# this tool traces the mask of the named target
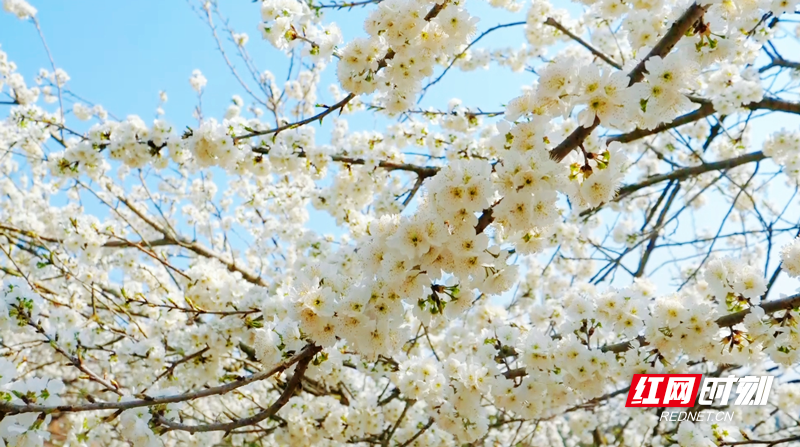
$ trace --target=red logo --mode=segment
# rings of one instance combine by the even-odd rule
[[[692,407],[695,402],[700,385],[702,374],[634,374],[625,407]]]

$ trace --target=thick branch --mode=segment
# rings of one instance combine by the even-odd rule
[[[55,406],[33,405],[23,405],[0,402],[0,412],[9,415],[27,413],[77,412],[104,410],[125,410],[133,408],[146,407],[165,404],[183,402],[211,396],[224,394],[254,382],[266,379],[287,369],[296,363],[309,361],[322,349],[314,345],[308,345],[299,353],[269,370],[262,371],[245,378],[223,385],[186,393],[159,397],[134,400],[122,402],[99,402],[82,405],[63,405]]]
[[[715,109],[711,103],[706,103],[699,108],[691,112],[685,114],[668,123],[663,123],[652,129],[636,129],[628,133],[611,136],[606,140],[608,143],[616,141],[622,143],[627,143],[633,141],[652,135],[659,134],[671,129],[679,127],[683,125],[698,121],[716,113]]]
[[[407,163],[402,163],[382,160],[377,163],[377,166],[388,171],[399,170],[413,172],[422,178],[433,177],[441,168],[434,166],[423,166]],[[332,155],[331,160],[335,162],[339,162],[352,165],[364,165],[372,163],[375,161],[350,157],[342,155]],[[264,155],[269,154],[269,148],[256,148],[252,151]],[[306,158],[305,152],[301,152],[293,154],[301,158]]]
[[[622,187],[616,196],[615,201],[621,199],[639,190],[661,182],[673,180],[682,180],[700,175],[707,172],[731,169],[746,164],[763,160],[768,157],[763,152],[759,151],[728,159],[680,169],[676,169],[668,173],[650,176],[638,183]]]
[[[621,143],[626,143],[640,139],[649,136],[659,134],[671,129],[703,119],[716,113],[716,111],[710,101],[700,98],[691,98],[694,102],[698,102],[702,105],[697,109],[681,116],[669,123],[663,123],[652,129],[639,129],[623,134],[615,135],[608,138],[607,142],[617,141]],[[791,102],[775,98],[765,98],[760,101],[742,105],[742,107],[753,111],[758,110],[768,110],[796,114],[800,114],[800,103]]]
[[[639,82],[644,78],[645,66],[646,62],[651,58],[656,56],[663,57],[670,52],[677,43],[690,29],[698,19],[700,19],[705,11],[705,7],[694,3],[671,27],[658,43],[653,48],[647,56],[641,60],[629,74],[630,81],[629,86]],[[592,132],[596,128],[600,125],[600,120],[596,118],[592,125],[588,127],[580,127],[577,129],[561,143],[551,151],[550,155],[552,159],[560,162],[573,150],[579,146]]]
[[[273,416],[284,406],[294,394],[301,382],[307,368],[313,357],[313,355],[304,358],[298,362],[294,374],[277,400],[266,409],[252,416],[240,419],[227,423],[220,423],[200,425],[189,425],[173,422],[162,418],[158,421],[164,426],[169,427],[167,431],[176,430],[186,431],[190,433],[217,431],[229,432],[235,429],[256,424]]]

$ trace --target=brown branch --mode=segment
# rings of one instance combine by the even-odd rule
[[[648,244],[641,258],[639,266],[637,270],[633,276],[636,278],[641,277],[644,273],[646,265],[650,257],[656,246],[656,243],[660,233],[660,230],[666,217],[666,215],[674,201],[675,198],[680,190],[680,182],[677,182],[663,208],[649,237]]]
[[[617,141],[621,143],[626,143],[640,139],[651,135],[655,135],[671,129],[703,119],[716,113],[716,111],[711,102],[705,99],[692,97],[692,100],[701,104],[700,108],[679,117],[669,123],[663,123],[652,129],[639,129],[623,134],[615,135],[608,138],[607,142]],[[753,111],[758,110],[768,110],[796,114],[800,114],[800,103],[796,103],[783,100],[776,98],[765,98],[760,101],[742,105],[742,107]]]
[[[396,421],[388,431],[386,432],[382,442],[382,447],[388,447],[388,445],[395,432],[404,419],[410,407],[414,405],[417,401],[410,399],[405,401],[404,407],[400,415]]]
[[[98,402],[81,405],[59,405],[55,406],[35,405],[23,405],[0,402],[0,412],[10,415],[28,413],[77,412],[107,410],[119,410],[190,401],[200,398],[224,394],[254,382],[266,379],[287,369],[296,363],[303,361],[309,361],[322,349],[314,345],[307,345],[303,350],[269,370],[265,370],[227,384],[186,393],[157,397],[146,397],[142,399],[120,402]]]
[[[748,163],[760,161],[768,157],[763,152],[759,151],[728,159],[680,169],[676,169],[668,173],[649,176],[642,181],[638,183],[622,187],[614,200],[619,200],[639,190],[661,182],[673,180],[681,180],[700,175],[707,172],[731,169]]]
[[[119,248],[117,247],[125,248],[142,247],[140,246],[151,247],[168,246],[177,245],[173,241],[163,238],[146,241],[148,240],[135,241],[137,242],[126,240],[115,240],[109,241],[103,244],[103,247],[110,248]]]
[[[794,114],[800,114],[800,102],[791,102],[779,99],[780,98],[765,98],[760,101],[744,105],[744,107],[753,110],[767,110],[776,111]]]
[[[490,207],[485,209],[479,218],[478,223],[475,228],[476,234],[480,234],[494,221],[493,212],[493,208],[499,201]]]
[[[192,354],[187,355],[180,359],[175,361],[163,372],[153,381],[153,385],[157,382],[162,378],[166,376],[172,377],[175,370],[178,366],[182,364],[190,361],[198,357],[200,357],[210,349],[207,345],[206,347]]]
[[[412,437],[398,447],[408,447],[427,430],[432,426],[434,422],[434,418],[429,418],[428,422],[417,431]]]
[[[700,120],[716,113],[712,103],[708,103],[695,110],[679,117],[669,123],[663,123],[652,129],[636,129],[630,132],[609,137],[606,141],[608,143],[616,141],[622,143],[627,143],[633,141],[652,135],[659,134],[671,129]]]
[[[567,409],[563,412],[570,412],[588,408],[595,405],[599,403],[617,396],[626,393],[630,390],[630,386],[627,387],[623,388],[604,395],[602,396],[591,399],[581,404]]]
[[[285,130],[293,129],[318,120],[321,121],[325,117],[337,110],[343,110],[346,105],[357,96],[353,93],[349,93],[347,96],[332,106],[328,107],[322,112],[309,118],[274,128],[269,130],[252,132],[251,133],[239,136],[233,138],[233,143],[236,144],[242,140],[254,137],[278,133]],[[425,16],[424,20],[429,21],[436,17],[447,5],[447,0],[442,3],[434,5]],[[395,53],[390,47],[385,56],[378,61],[378,67],[376,72],[387,66],[389,60],[394,59]]]
[[[663,57],[668,54],[681,38],[689,31],[696,21],[702,17],[706,7],[694,3],[687,10],[671,27],[645,58],[641,60],[629,74],[629,86],[639,82],[644,78],[645,64],[651,58],[656,56]],[[578,128],[555,148],[549,153],[552,159],[560,162],[573,150],[579,146],[600,124],[600,119],[596,118],[591,126]]]
[[[774,67],[789,68],[795,70],[800,70],[800,63],[791,61],[781,58],[774,58],[771,63],[759,69],[759,73],[762,73]]]
[[[180,430],[191,433],[217,431],[229,432],[235,429],[256,424],[275,415],[282,407],[286,405],[299,386],[307,368],[314,355],[309,355],[298,361],[294,374],[277,400],[264,410],[252,416],[240,419],[227,423],[219,423],[199,425],[188,425],[167,420],[158,416],[158,422],[166,427],[166,431]]]
[[[800,435],[789,437],[774,440],[756,440],[734,441],[724,441],[720,442],[719,446],[734,446],[759,445],[765,445],[768,447],[772,447],[777,445],[794,441],[800,440]]]
[[[161,225],[136,207],[131,204],[128,200],[121,196],[117,196],[117,199],[124,204],[135,214],[154,229],[162,234],[165,240],[170,241],[199,255],[208,258],[212,258],[217,260],[226,266],[229,271],[240,273],[244,279],[252,284],[267,287],[267,285],[258,274],[243,266],[238,265],[232,260],[228,260],[224,256],[197,242],[189,240],[177,234]]]
[[[233,138],[233,143],[236,144],[242,140],[248,139],[254,137],[278,133],[285,130],[293,129],[318,120],[320,121],[325,117],[337,110],[343,109],[356,95],[352,93],[350,93],[337,103],[332,106],[328,107],[322,112],[306,119],[291,123],[268,130],[262,131],[257,131],[242,135]]]
[[[430,22],[434,18],[448,5],[449,1],[450,0],[446,0],[442,2],[435,4],[429,11],[424,18],[425,22]]]
[[[435,175],[439,172],[440,168],[435,166],[422,166],[409,163],[396,162],[390,161],[382,160],[377,163],[377,166],[388,171],[402,170],[416,173],[419,177],[423,178],[431,177]],[[374,161],[365,159],[349,157],[342,155],[331,155],[331,161],[354,165],[364,165],[374,163]],[[267,148],[254,148],[253,152],[264,155],[268,155],[271,149]],[[300,158],[305,158],[308,156],[302,151],[292,154]]]
[[[621,70],[622,66],[607,55],[592,45],[570,31],[557,21],[550,16],[544,23],[544,24],[555,28],[566,35],[589,51],[594,55],[616,69]]]
[[[646,62],[651,58],[656,56],[663,57],[667,55],[677,43],[705,13],[707,6],[701,6],[694,2],[687,10],[671,27],[658,43],[657,43],[646,57],[639,62],[629,75],[630,79],[630,85],[640,82],[644,77]]]

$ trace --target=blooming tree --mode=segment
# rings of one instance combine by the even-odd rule
[[[246,51],[249,37],[229,24],[215,0],[192,4],[210,28],[222,58],[247,94],[218,116],[198,105],[193,123],[134,117],[119,119],[70,91],[69,75],[54,63],[26,80],[6,53],[0,52],[0,252],[0,445],[141,446],[179,445],[318,446],[643,446],[800,445],[800,387],[793,369],[800,361],[800,297],[792,284],[800,273],[800,216],[795,195],[800,181],[798,0],[586,0],[579,17],[545,0],[490,0],[520,20],[487,28],[462,0],[366,0],[353,3],[259,0],[261,20],[248,25],[295,63],[283,84]],[[732,423],[662,422],[659,409],[624,407],[633,373],[767,374],[777,376],[767,406],[738,406]],[[424,109],[416,105],[429,90],[466,70],[528,70],[531,81],[495,110],[459,102]],[[347,42],[329,16],[359,6],[368,10],[360,36]],[[480,46],[481,37],[523,28],[526,41],[493,50]],[[45,42],[35,8],[24,0],[3,0],[3,9],[36,27]],[[311,207],[335,219],[335,236],[321,234],[308,226]],[[371,113],[380,119],[372,131],[349,131],[348,121]],[[201,71],[188,79],[199,96],[209,86]],[[337,83],[323,93],[326,73],[335,73]]]

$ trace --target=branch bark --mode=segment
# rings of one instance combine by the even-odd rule
[[[673,180],[684,180],[688,178],[700,175],[707,172],[731,169],[746,164],[763,160],[768,157],[763,152],[759,151],[732,158],[715,162],[684,168],[674,170],[668,173],[650,176],[638,183],[622,187],[614,200],[619,200],[639,190],[661,182]]]
[[[644,78],[645,64],[652,57],[658,56],[662,57],[669,53],[681,38],[687,33],[697,20],[701,18],[707,8],[694,3],[687,10],[671,27],[658,43],[652,49],[648,55],[639,62],[629,74],[630,81],[629,86],[639,82]],[[578,146],[601,124],[597,117],[590,127],[580,127],[549,153],[552,159],[560,162],[573,150]]]
[[[191,433],[217,431],[222,431],[229,432],[235,429],[256,424],[273,416],[284,406],[294,394],[299,386],[307,368],[314,355],[308,355],[298,361],[294,374],[277,400],[266,409],[252,416],[240,419],[227,423],[221,423],[198,425],[189,425],[173,422],[160,417],[158,418],[158,422],[166,427],[168,431],[179,430]]]
[[[190,401],[200,398],[224,394],[254,382],[266,379],[287,369],[296,363],[310,361],[322,349],[314,345],[307,345],[304,349],[287,360],[268,370],[261,371],[250,376],[227,384],[186,393],[159,397],[146,397],[141,399],[122,402],[99,402],[81,405],[61,405],[55,406],[33,405],[23,405],[0,402],[0,412],[9,415],[28,413],[79,412],[105,410],[124,410],[135,408]]]
[[[616,69],[621,70],[623,67],[609,56],[604,53],[592,45],[570,31],[557,21],[550,16],[544,23],[544,24],[555,28],[566,35],[589,51],[594,55]]]
[[[700,120],[717,113],[710,101],[702,98],[691,98],[692,100],[701,104],[700,108],[681,116],[669,123],[663,123],[652,129],[639,129],[626,133],[608,137],[607,142],[617,141],[621,143],[626,143],[640,139],[649,136],[659,134],[671,129]],[[742,107],[752,111],[761,110],[767,110],[776,111],[794,114],[800,114],[800,103],[789,102],[778,98],[765,98],[760,101],[742,105]]]

